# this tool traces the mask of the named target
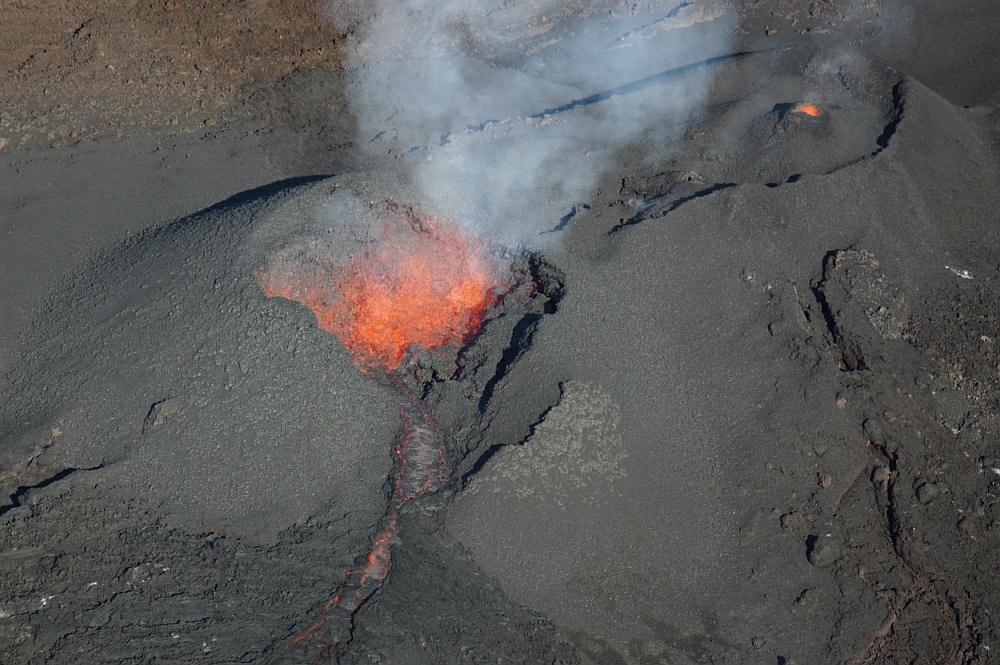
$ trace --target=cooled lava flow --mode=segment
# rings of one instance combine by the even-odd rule
[[[404,382],[404,365],[413,352],[432,351],[453,362],[461,349],[479,333],[488,312],[512,287],[510,275],[480,242],[441,220],[425,219],[411,212],[388,210],[381,216],[386,225],[378,242],[350,255],[350,259],[338,264],[336,247],[318,240],[278,252],[260,278],[267,297],[281,297],[301,303],[315,312],[319,328],[338,337],[351,354],[360,370],[389,389],[399,398],[403,429],[394,450],[397,462],[393,496],[383,523],[363,564],[346,572],[344,582],[324,608],[322,618],[288,647],[283,657],[290,662],[312,659],[337,659],[351,637],[353,613],[384,583],[392,568],[392,553],[402,509],[409,502],[442,490],[451,478],[457,457],[444,431],[436,424]]]

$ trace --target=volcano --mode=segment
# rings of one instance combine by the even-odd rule
[[[989,83],[996,72],[991,20],[982,58],[942,37],[970,4],[909,3],[922,27],[920,55],[900,55],[901,8],[881,3],[778,3],[669,2],[641,4],[538,2],[466,8],[448,42],[412,33],[436,23],[436,12],[358,10],[402,27],[389,56],[343,27],[337,46],[368,60],[241,89],[248,99],[189,134],[130,137],[71,146],[70,109],[36,109],[55,137],[38,152],[13,138],[6,145],[4,266],[21,266],[0,290],[15,318],[0,317],[0,339],[32,314],[19,344],[4,347],[0,426],[0,653],[14,663],[165,662],[505,663],[983,663],[995,652],[1000,476],[1000,360],[997,114]],[[75,31],[60,18],[57,41],[73,56],[46,70],[58,49],[18,60],[16,83],[86,76],[95,35],[108,34],[108,13]],[[226,78],[177,52],[153,73],[129,69],[134,85],[189,90]],[[71,269],[67,247],[101,237],[101,250]],[[208,14],[188,3],[172,3],[169,26]],[[439,91],[458,80],[461,97],[442,114]],[[24,125],[0,113],[0,134],[16,138]],[[469,24],[481,8],[490,22]]]

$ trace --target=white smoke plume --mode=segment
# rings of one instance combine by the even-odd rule
[[[382,0],[374,9],[347,65],[353,71],[347,95],[359,127],[358,143],[377,153],[403,159],[430,206],[465,217],[504,241],[534,244],[577,204],[588,201],[600,176],[622,160],[661,159],[701,108],[712,82],[713,67],[695,64],[727,53],[736,15],[722,0],[665,0],[623,4],[606,0]],[[676,75],[656,76],[680,68]]]

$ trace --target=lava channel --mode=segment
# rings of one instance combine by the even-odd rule
[[[335,661],[344,653],[352,635],[354,614],[383,584],[392,570],[392,550],[405,504],[440,491],[451,481],[458,457],[446,433],[437,425],[404,381],[406,360],[416,351],[433,351],[453,362],[462,348],[478,335],[489,310],[514,288],[508,271],[487,250],[485,244],[438,220],[428,220],[408,212],[391,211],[383,215],[386,231],[379,247],[360,251],[342,265],[331,259],[333,248],[314,242],[277,253],[260,277],[266,297],[281,297],[301,303],[313,310],[320,328],[338,337],[351,354],[358,369],[391,391],[399,400],[403,429],[395,444],[394,492],[378,534],[362,564],[345,572],[344,581],[324,608],[320,619],[281,653],[277,662]]]

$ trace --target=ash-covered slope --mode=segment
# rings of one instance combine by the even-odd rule
[[[13,370],[3,396],[3,454],[11,466],[33,454],[39,442],[48,445],[33,464],[56,473],[69,469],[97,469],[86,473],[103,499],[140,497],[188,528],[220,529],[273,541],[279,532],[332,506],[346,533],[369,526],[380,518],[384,482],[391,466],[389,445],[399,426],[395,401],[361,376],[338,341],[317,329],[312,313],[284,302],[266,301],[257,280],[269,247],[253,238],[265,226],[273,240],[309,216],[288,210],[288,202],[303,199],[303,189],[284,191],[275,186],[152,232],[116,248],[52,299],[32,332],[34,354]],[[54,428],[60,433],[50,446],[45,439]]]
[[[565,252],[553,260],[566,272],[566,296],[557,315],[545,320],[524,363],[511,373],[510,385],[560,382],[563,396],[523,443],[494,453],[449,512],[448,527],[515,600],[549,617],[592,663],[725,662],[964,662],[985,657],[996,630],[988,609],[997,584],[981,562],[994,560],[998,517],[988,497],[997,487],[981,462],[994,458],[997,415],[960,375],[987,364],[997,320],[981,303],[965,314],[953,313],[956,293],[976,303],[995,302],[1000,238],[997,159],[975,119],[910,78],[853,57],[793,50],[724,66],[704,120],[688,131],[677,152],[651,139],[621,161],[565,232]],[[952,340],[937,331],[953,317],[971,317],[954,339],[981,336],[981,346],[954,367],[935,359]],[[791,111],[802,101],[816,104],[822,115],[796,117]]]
[[[419,502],[417,494],[392,497],[393,467],[406,451],[393,451],[400,428],[400,403],[387,382],[366,378],[336,336],[318,329],[315,314],[293,301],[266,297],[260,278],[277,251],[315,242],[334,265],[384,240],[377,218],[399,203],[418,200],[399,172],[387,168],[379,173],[337,176],[294,186],[282,182],[123,243],[53,296],[32,332],[34,351],[11,371],[0,404],[0,487],[8,499],[0,505],[0,534],[14,549],[0,554],[0,569],[11,569],[0,584],[0,610],[6,619],[0,639],[20,662],[101,662],[164,657],[185,662],[236,662],[274,656],[316,621],[316,616],[344,586],[346,571],[363,564],[392,501],[393,529],[382,544],[396,546],[395,530],[412,530],[399,505]],[[428,351],[415,355],[394,380],[433,395],[432,407],[462,452],[482,439],[481,393],[502,363],[512,331],[526,315],[538,316],[560,284],[540,270],[537,257],[509,254],[503,258],[511,284],[475,344],[469,339],[459,360]],[[507,612],[526,628],[534,618],[451,572],[456,587],[474,595],[466,602],[489,614]],[[516,662],[548,645],[527,635],[508,638],[501,650]],[[540,415],[540,405],[506,424],[517,432]],[[403,216],[401,224],[419,224],[418,218]],[[469,381],[446,381],[458,371]],[[492,621],[476,627],[490,632]]]

